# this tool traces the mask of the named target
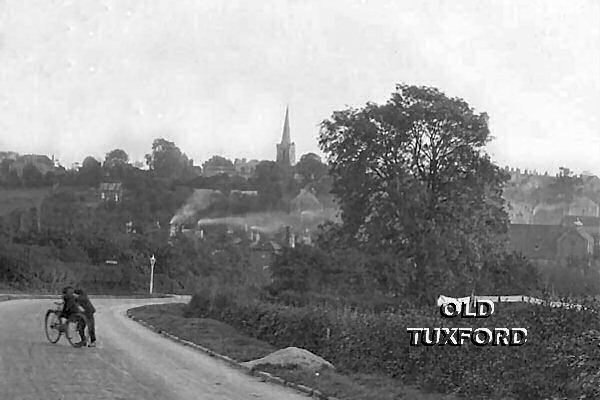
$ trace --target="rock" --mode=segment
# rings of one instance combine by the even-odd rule
[[[274,352],[262,358],[243,363],[241,364],[250,368],[254,368],[259,365],[263,365],[267,364],[287,367],[292,366],[296,366],[303,369],[311,371],[317,371],[326,368],[334,369],[334,367],[331,363],[320,357],[304,349],[293,347],[289,347]]]

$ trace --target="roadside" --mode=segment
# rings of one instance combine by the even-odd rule
[[[129,312],[134,318],[152,325],[160,330],[208,349],[220,355],[228,357],[238,362],[244,362],[263,357],[278,349],[269,344],[242,334],[228,324],[208,318],[185,318],[184,311],[186,304],[180,303],[171,304],[150,305],[130,309]],[[317,375],[297,369],[291,369],[274,366],[262,366],[257,369],[272,374],[286,381],[306,386],[317,390],[323,394],[345,400],[392,400],[403,399],[426,400],[456,400],[455,396],[433,393],[425,393],[415,388],[402,385],[396,380],[384,376],[371,374],[342,373],[331,371],[323,371]]]

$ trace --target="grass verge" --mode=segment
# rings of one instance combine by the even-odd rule
[[[187,304],[177,303],[171,304],[151,305],[134,308],[130,311],[135,317],[143,320],[166,332],[204,347],[240,362],[248,361],[266,356],[278,349],[265,342],[241,334],[228,324],[208,318],[186,318],[183,313]],[[396,400],[400,399],[429,400],[456,400],[455,396],[433,393],[425,393],[415,388],[406,386],[391,378],[367,373],[359,374],[347,374],[334,371],[321,371],[319,375],[295,368],[285,368],[277,366],[265,365],[257,369],[270,373],[287,381],[307,386],[320,391],[327,396],[332,396],[345,400]]]

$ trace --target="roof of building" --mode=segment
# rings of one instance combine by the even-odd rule
[[[511,224],[509,228],[509,244],[512,250],[521,252],[522,254],[531,259],[542,259],[551,260],[556,258],[557,252],[557,240],[569,229],[563,226],[551,225],[515,224]]]
[[[53,166],[54,165],[53,161],[47,156],[45,155],[29,154],[28,154],[20,156],[17,160],[18,161],[22,161],[26,163],[41,163]]]
[[[588,216],[581,216],[569,215],[562,218],[561,223],[562,226],[574,226],[577,221],[581,222],[583,227],[600,227],[600,217]]]
[[[103,182],[102,184],[101,182],[99,189],[103,191],[118,191],[122,189],[122,183],[118,182]]]
[[[318,199],[310,190],[302,189],[300,193],[291,201],[293,208],[297,211],[318,210],[323,208],[321,203]]]

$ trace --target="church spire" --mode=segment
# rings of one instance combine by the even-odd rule
[[[286,145],[287,145],[291,144],[291,140],[289,122],[289,108],[290,107],[286,106],[285,120],[283,129],[282,138],[281,144]]]
[[[289,108],[290,107],[286,106],[286,110],[284,123],[282,135],[281,143],[276,145],[277,149],[277,163],[284,166],[291,166],[295,164],[295,144],[291,140],[289,121]]]

